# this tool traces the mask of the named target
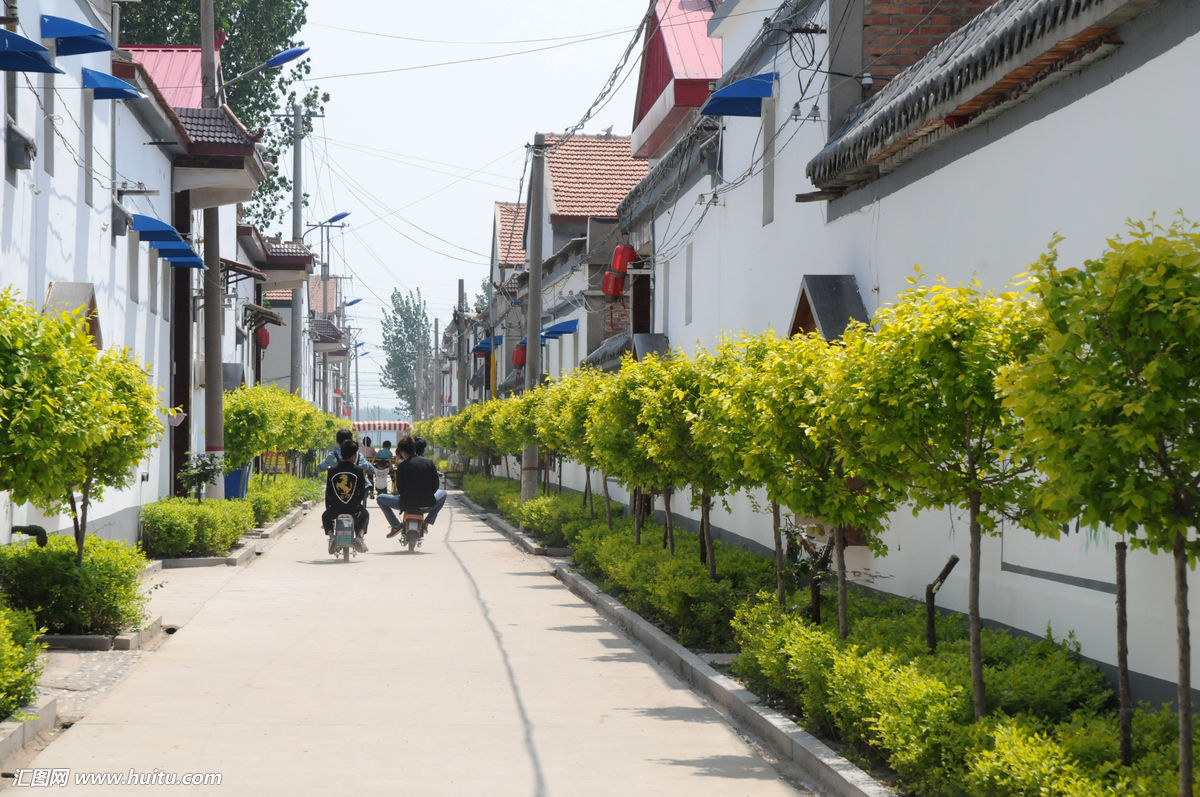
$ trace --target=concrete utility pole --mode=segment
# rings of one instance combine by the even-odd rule
[[[223,456],[223,358],[222,349],[223,293],[221,282],[220,253],[219,207],[210,207],[203,209],[204,260],[207,271],[202,272],[204,301],[205,411],[205,452]],[[200,9],[202,86],[202,107],[208,109],[220,108],[220,102],[217,94],[213,0],[202,0]],[[224,498],[224,481],[219,480],[206,489],[206,498]]]
[[[458,319],[457,340],[458,387],[457,408],[459,412],[466,407],[466,398],[467,376],[466,372],[467,362],[467,338],[465,324],[466,301],[465,296],[465,284],[463,279],[458,279]]]
[[[533,390],[540,382],[542,371],[540,338],[542,307],[542,277],[543,195],[545,156],[545,135],[536,133],[532,153],[529,202],[527,208],[529,223],[529,270],[526,301],[526,340],[525,391]],[[522,452],[521,497],[522,502],[537,498],[538,450],[537,445],[526,445]]]
[[[425,399],[425,355],[422,353],[418,353],[415,368],[415,374],[413,420],[418,421],[423,419],[423,414]]]
[[[293,181],[292,236],[293,242],[302,245],[303,233],[302,208],[303,204],[302,181],[302,151],[303,129],[302,109],[300,103],[295,103],[292,108],[293,142]],[[302,393],[302,330],[304,318],[303,309],[303,297],[305,283],[292,290],[291,304],[290,334],[291,356],[289,382],[289,391]]]

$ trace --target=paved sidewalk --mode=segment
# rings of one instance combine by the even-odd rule
[[[369,552],[347,563],[328,557],[315,511],[247,567],[168,572],[168,587],[155,593],[156,613],[180,629],[155,651],[145,654],[131,672],[33,760],[31,768],[69,768],[71,781],[86,773],[114,773],[126,783],[58,788],[55,793],[129,794],[129,774],[146,781],[197,773],[219,773],[220,786],[187,786],[187,794],[609,795],[613,794],[778,795],[804,793],[791,786],[715,712],[558,582],[538,559],[521,553],[469,511],[449,504],[421,550],[411,555],[383,536],[383,518],[373,507]],[[179,786],[137,786],[137,794],[179,793]]]

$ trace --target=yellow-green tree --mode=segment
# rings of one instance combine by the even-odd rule
[[[1037,509],[1055,520],[1078,516],[1090,527],[1107,526],[1129,537],[1132,547],[1171,552],[1174,562],[1178,652],[1179,796],[1193,794],[1191,663],[1187,573],[1200,555],[1195,529],[1200,527],[1200,350],[1200,229],[1181,218],[1166,228],[1150,223],[1131,223],[1128,237],[1110,240],[1108,250],[1077,268],[1060,269],[1053,249],[1032,267],[1032,290],[1041,300],[1039,320],[1045,343],[1025,362],[1011,366],[1002,377],[1006,405],[1025,420],[1021,448],[1034,457],[1045,478],[1035,493]]]
[[[842,457],[851,471],[906,495],[916,508],[965,509],[969,523],[969,571],[968,604],[971,676],[975,717],[985,716],[987,706],[983,675],[979,589],[982,534],[994,532],[1001,518],[1014,513],[1018,498],[1029,490],[1033,469],[1010,455],[1021,428],[1011,409],[1004,407],[994,381],[1001,367],[1023,360],[1039,341],[1030,301],[1021,296],[984,292],[977,286],[924,286],[911,279],[913,286],[875,315],[875,333],[848,336],[835,394]]]

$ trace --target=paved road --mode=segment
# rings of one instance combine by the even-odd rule
[[[558,582],[545,568],[452,501],[422,549],[412,555],[382,537],[382,516],[373,516],[369,552],[347,563],[328,557],[315,511],[248,567],[222,573],[202,602],[181,589],[183,626],[31,762],[34,769],[71,769],[70,782],[83,773],[110,773],[150,781],[199,773],[218,773],[221,786],[83,786],[52,790],[57,794],[152,794],[627,795],[793,795],[798,793],[709,707]]]

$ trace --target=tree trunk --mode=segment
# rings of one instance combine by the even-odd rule
[[[671,497],[673,490],[669,487],[664,490],[663,494],[665,513],[664,542],[664,548],[668,549],[672,556],[675,554],[675,541],[673,531],[673,523],[670,506]]]
[[[715,555],[715,549],[711,524],[711,506],[712,500],[709,495],[703,493],[702,514],[702,521],[704,526],[705,532],[704,542],[706,547],[706,555],[710,580],[716,581],[717,577]]]
[[[558,463],[558,474],[557,493],[561,495],[562,491],[562,478],[563,462],[561,458],[559,458]]]
[[[777,587],[777,600],[780,607],[784,606],[786,602],[786,576],[783,541],[780,529],[781,523],[781,514],[779,504],[775,501],[771,502],[773,525],[773,539],[775,555],[775,564]]]
[[[1123,766],[1130,767],[1132,763],[1132,721],[1134,710],[1131,696],[1128,663],[1126,568],[1127,543],[1122,541],[1115,544],[1116,562],[1116,581],[1118,693],[1119,707],[1119,739],[1121,762]]]
[[[708,561],[708,547],[706,542],[707,526],[706,497],[702,495],[701,513],[699,525],[698,542],[699,563],[707,565]]]
[[[970,541],[968,605],[971,679],[972,683],[974,716],[978,720],[986,715],[987,705],[982,663],[981,622],[979,603],[981,543],[982,532],[979,520],[980,504],[980,494],[978,490],[971,490],[969,496],[969,508]]]
[[[810,603],[810,618],[814,625],[820,626],[822,618],[821,611],[821,581],[819,571],[816,566],[816,560],[813,558],[813,568],[810,572],[809,577]]]
[[[1178,650],[1178,689],[1177,693],[1179,736],[1179,797],[1189,797],[1193,794],[1192,699],[1190,683],[1190,670],[1191,666],[1187,576],[1188,562],[1184,533],[1177,533],[1173,543]]]
[[[585,467],[585,488],[583,492],[581,507],[585,508],[589,507],[588,506],[591,493],[590,468]],[[594,518],[594,513],[592,517]]]
[[[643,524],[642,499],[642,487],[636,487],[631,497],[631,509],[634,521],[635,539],[635,544],[640,545],[641,541]]]
[[[605,500],[605,516],[608,529],[612,531],[613,525],[611,503],[611,498],[607,482],[607,473],[601,470],[603,492]]]
[[[845,641],[848,637],[848,621],[846,568],[844,551],[845,547],[845,526],[839,525],[834,528],[834,547],[837,575],[837,602],[838,624],[840,638]]]

